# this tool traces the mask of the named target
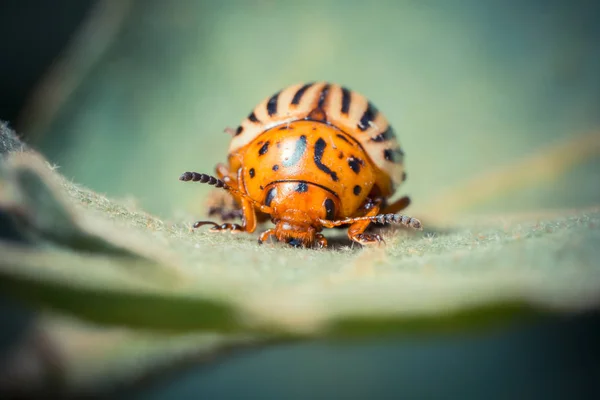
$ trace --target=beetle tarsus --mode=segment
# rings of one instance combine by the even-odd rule
[[[262,244],[275,234],[275,230],[272,228],[265,231],[259,236],[258,241],[259,244]]]
[[[378,245],[385,244],[385,240],[378,234],[362,233],[352,237],[352,241],[353,240],[363,245]]]
[[[232,233],[236,233],[244,231],[244,229],[241,225],[237,224],[226,223],[220,224],[220,225],[214,222],[210,221],[197,221],[193,226],[194,228],[198,228],[205,225],[213,225],[209,230],[211,232],[216,232],[229,231]]]
[[[320,234],[318,234],[315,236],[316,240],[316,247],[319,248],[325,248],[328,246],[328,242],[324,235]]]

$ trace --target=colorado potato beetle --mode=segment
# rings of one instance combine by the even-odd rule
[[[295,246],[327,246],[327,240],[321,233],[324,228],[348,227],[348,238],[363,245],[381,243],[381,235],[365,232],[370,224],[399,224],[421,230],[421,221],[398,213],[410,204],[409,197],[403,197],[392,203],[388,201],[406,177],[403,160],[404,156],[393,129],[383,114],[361,94],[340,85],[326,82],[314,82],[289,86],[260,102],[232,133],[227,164],[216,165],[216,176],[194,172],[184,172],[179,180],[206,183],[226,190],[233,198],[242,217],[242,224],[197,221],[193,228],[208,224],[212,225],[211,231],[254,232],[259,222],[270,219],[276,226],[260,234],[259,244],[273,236],[279,241]],[[223,214],[235,215],[236,210],[221,210]]]

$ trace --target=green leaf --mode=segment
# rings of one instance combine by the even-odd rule
[[[341,336],[372,335],[417,330],[434,331],[486,325],[496,320],[555,312],[577,311],[597,306],[600,289],[600,272],[597,266],[600,213],[596,210],[546,219],[504,221],[501,226],[480,220],[444,233],[426,232],[419,236],[403,231],[389,231],[386,248],[362,249],[341,245],[336,249],[318,250],[298,250],[277,244],[259,247],[250,235],[215,235],[191,232],[182,225],[162,223],[159,231],[139,229],[133,224],[141,215],[107,201],[103,205],[106,216],[117,210],[121,220],[111,222],[95,217],[93,225],[87,207],[67,212],[69,200],[60,199],[57,181],[37,157],[22,156],[8,164],[10,181],[23,200],[19,218],[9,206],[6,210],[16,216],[15,221],[47,245],[32,248],[1,244],[0,287],[3,292],[39,306],[102,324],[180,332],[204,330],[289,336]],[[88,191],[75,191],[89,203],[96,201]],[[87,238],[89,246],[81,246],[82,238]]]

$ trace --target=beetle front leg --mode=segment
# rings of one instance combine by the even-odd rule
[[[367,219],[358,221],[352,223],[348,229],[348,236],[351,240],[361,244],[362,245],[368,245],[379,244],[385,241],[383,239],[379,234],[365,233],[371,221]],[[378,215],[381,205],[381,199],[371,200],[369,199],[367,203],[362,208],[367,211],[364,217],[370,217]]]
[[[209,197],[206,203],[208,210],[207,214],[209,217],[216,216],[224,222],[230,220],[241,218],[243,217],[243,213],[239,203],[238,197],[233,195],[230,193],[219,190],[215,190]],[[215,168],[216,176],[228,185],[235,187],[239,187],[237,180],[235,175],[231,173],[227,165],[223,163],[218,163]]]
[[[262,244],[266,241],[271,237],[275,235],[275,229],[272,228],[265,231],[260,235],[258,240],[258,244]]]
[[[386,214],[391,213],[397,213],[403,210],[409,206],[411,202],[410,198],[407,196],[405,196],[401,198],[390,204],[386,204],[383,208],[382,213]]]
[[[203,183],[227,190],[231,194],[240,198],[243,216],[241,225],[227,223],[219,225],[211,221],[199,221],[194,224],[195,228],[208,224],[214,225],[211,231],[215,232],[228,230],[231,231],[252,233],[256,228],[257,221],[255,207],[259,208],[262,212],[270,213],[270,208],[259,203],[250,198],[240,186],[239,180],[234,181],[238,187],[236,188],[226,183],[222,180],[209,175],[195,172],[186,172],[181,175],[179,179],[186,182],[190,181]]]
[[[319,233],[317,234],[316,235],[316,243],[318,248],[325,248],[328,246],[328,242],[324,235]]]
[[[212,232],[218,232],[229,231],[232,233],[244,232],[251,233],[255,231],[257,223],[256,222],[256,213],[252,204],[245,199],[242,199],[242,224],[238,224],[224,223],[220,225],[211,221],[198,221],[192,226],[195,228],[209,224],[214,226],[209,230]]]

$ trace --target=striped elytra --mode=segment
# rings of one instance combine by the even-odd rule
[[[327,82],[308,82],[289,86],[262,100],[241,123],[231,141],[229,148],[229,153],[234,153],[248,145],[268,130],[276,126],[288,126],[295,121],[304,120],[316,120],[336,127],[345,134],[344,138],[349,137],[359,143],[376,167],[392,181],[391,195],[402,181],[404,169],[403,162],[403,153],[392,127],[383,113],[370,101],[361,94],[341,85]]]

